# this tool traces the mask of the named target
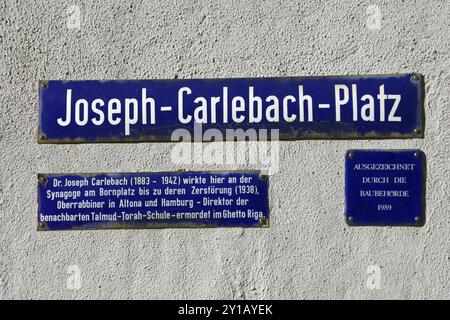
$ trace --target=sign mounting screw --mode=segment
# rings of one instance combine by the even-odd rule
[[[44,134],[40,133],[38,136],[38,139],[41,141],[45,141],[46,140],[46,136]]]
[[[420,222],[421,219],[418,215],[417,217],[416,215],[415,220],[417,223]]]
[[[413,132],[416,134],[420,134],[421,132],[421,130],[417,128],[414,128]]]
[[[354,153],[352,152],[351,151],[348,155],[349,159],[354,159]]]
[[[414,152],[414,156],[417,157],[421,156],[420,155],[420,153],[418,152]]]
[[[353,222],[354,218],[351,216],[349,216],[348,219],[349,222]]]
[[[38,177],[39,182],[43,185],[45,185],[47,182],[47,178],[43,175],[42,175]]]
[[[45,229],[45,227],[46,227],[44,222],[42,221],[38,223],[38,227],[41,229]]]
[[[48,87],[48,83],[45,81],[40,81],[39,85],[40,83],[40,88],[43,88],[44,89]]]
[[[420,79],[419,75],[413,75],[411,79],[414,81],[418,81]]]

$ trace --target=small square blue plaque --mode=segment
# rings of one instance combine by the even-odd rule
[[[422,226],[425,222],[425,154],[419,150],[348,150],[346,156],[346,179],[345,183],[346,193],[346,221],[348,225],[363,226]]]

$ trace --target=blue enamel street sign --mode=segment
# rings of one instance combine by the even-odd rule
[[[270,140],[322,139],[415,138],[423,138],[423,77],[416,74],[399,75],[307,77],[170,80],[80,81],[41,81],[38,143],[126,142],[159,141],[264,140],[270,129]],[[216,129],[207,134],[208,129]]]
[[[393,151],[375,150],[349,150],[346,155],[346,220],[349,225],[382,225],[389,226],[406,225],[420,226],[425,223],[425,154],[419,150],[397,150]]]
[[[234,171],[232,172],[183,172],[84,174],[38,174],[38,230],[99,229],[140,228],[239,227],[269,227],[268,178],[255,171]]]

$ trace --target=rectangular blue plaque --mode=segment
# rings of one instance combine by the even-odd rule
[[[349,225],[356,225],[415,226],[422,226],[425,222],[425,154],[419,150],[349,150],[346,155],[346,177],[345,181],[346,195],[346,220]]]
[[[240,227],[269,227],[268,178],[257,171],[242,171],[224,172],[169,172],[147,173],[41,174],[38,174],[38,230],[99,229],[140,228]]]
[[[421,138],[424,130],[423,115],[423,77],[416,74],[398,75],[338,76],[269,78],[201,79],[97,81],[93,80],[71,81],[50,80],[40,82],[40,103],[38,143],[144,142],[187,141],[236,140],[262,140],[263,130],[270,130],[270,138],[275,140],[324,139]],[[258,136],[250,134],[242,136],[234,131],[239,129],[244,131],[255,130]],[[216,129],[213,134],[205,134],[208,129]],[[272,130],[278,130],[275,136]]]

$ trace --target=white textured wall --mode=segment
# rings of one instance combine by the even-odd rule
[[[450,298],[450,1],[213,1],[59,1],[1,0],[0,5],[0,168],[0,298],[392,298]],[[177,169],[168,156],[174,144],[60,145],[37,145],[38,79],[126,79],[289,76],[344,74],[401,73],[421,72],[426,80],[426,131],[424,140],[334,141],[301,141],[280,143],[280,172],[270,178],[271,228],[258,230],[222,229],[61,232],[36,232],[36,173],[41,172],[154,171]],[[421,228],[348,228],[344,221],[344,155],[347,148],[420,148],[426,152],[428,160],[427,193],[427,224]],[[70,265],[79,265],[82,282],[81,290],[69,290],[66,284]],[[381,267],[381,286],[379,290],[369,290],[366,284],[370,264]],[[79,6],[82,18],[80,31],[67,19],[67,8],[74,4]],[[369,5],[377,5],[381,12],[381,28],[366,14]],[[204,169],[208,167],[192,165],[189,169]],[[238,168],[259,168],[253,165]]]

